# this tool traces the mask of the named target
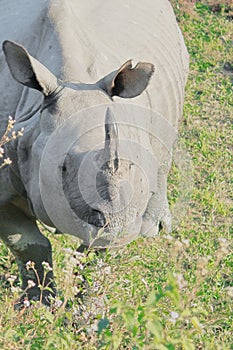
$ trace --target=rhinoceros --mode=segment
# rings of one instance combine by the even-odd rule
[[[15,119],[14,129],[16,133],[24,127],[23,136],[15,138],[5,145],[5,156],[10,157],[13,163],[0,169],[0,215],[1,221],[0,236],[15,255],[22,278],[22,289],[26,289],[29,299],[39,298],[41,293],[36,276],[27,262],[34,262],[40,280],[44,279],[46,261],[52,267],[51,244],[37,226],[38,222],[53,227],[59,232],[75,235],[82,240],[84,246],[106,247],[124,244],[140,235],[154,236],[161,226],[167,231],[171,230],[171,216],[167,199],[167,177],[171,164],[173,147],[182,113],[185,85],[188,72],[188,54],[171,6],[167,0],[146,0],[142,2],[130,0],[109,1],[95,0],[84,1],[78,0],[2,0],[0,6],[0,39],[3,44],[0,59],[0,136],[4,135],[9,115]],[[47,269],[45,283],[51,290],[43,292],[43,303],[49,303],[48,297],[55,294],[53,273]],[[33,280],[36,285],[28,289],[28,280]]]

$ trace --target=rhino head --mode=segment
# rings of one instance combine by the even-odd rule
[[[29,54],[24,47],[9,41],[4,41],[3,48],[9,68],[14,79],[25,86],[40,91],[44,96],[39,110],[29,118],[20,118],[16,124],[20,129],[23,125],[25,129],[23,137],[18,140],[15,149],[17,153],[18,165],[17,174],[24,186],[26,195],[35,216],[46,224],[57,227],[60,231],[78,236],[87,244],[93,241],[95,245],[105,245],[127,232],[130,238],[138,235],[141,229],[142,217],[148,203],[147,179],[143,180],[143,171],[134,162],[136,149],[131,148],[131,143],[122,142],[119,132],[118,117],[112,108],[114,95],[124,98],[132,98],[141,94],[145,89],[154,71],[154,66],[149,63],[139,63],[132,69],[132,62],[128,61],[117,70],[111,73],[94,84],[70,83],[61,82],[43,65]],[[127,148],[127,157],[122,157],[122,151]]]

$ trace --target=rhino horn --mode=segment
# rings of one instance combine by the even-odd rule
[[[112,168],[115,172],[118,168],[119,163],[118,154],[118,131],[117,124],[114,117],[113,112],[109,109],[111,108],[107,108],[105,119],[105,145],[104,152],[108,167]]]

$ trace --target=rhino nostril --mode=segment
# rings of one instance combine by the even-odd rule
[[[97,210],[95,210],[93,209],[90,214],[88,218],[88,223],[93,225],[97,227],[103,227],[106,223],[106,221],[103,213]]]

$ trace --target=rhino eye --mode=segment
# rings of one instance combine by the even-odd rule
[[[62,166],[62,171],[63,173],[66,172],[67,169],[65,165]]]

